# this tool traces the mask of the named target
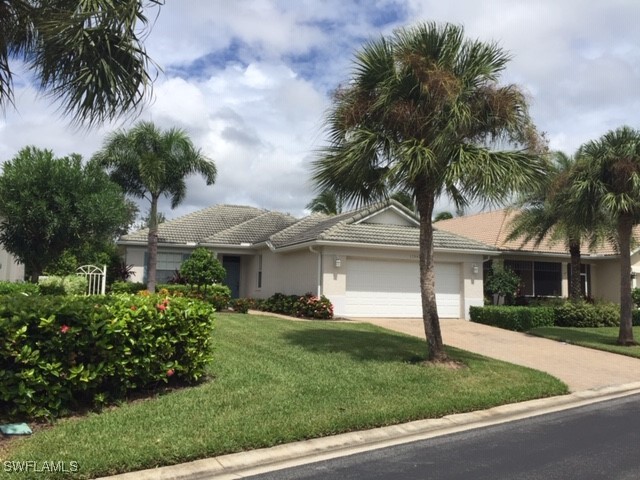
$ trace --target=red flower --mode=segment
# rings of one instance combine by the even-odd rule
[[[133,311],[137,310],[137,306],[135,305],[133,305],[130,307]]]
[[[164,304],[157,304],[157,308],[162,311],[165,311],[167,308],[168,307]]]
[[[168,370],[167,369],[166,375],[169,377],[173,376],[175,372],[176,371],[172,368]]]
[[[60,332],[64,334],[66,334],[70,329],[70,327],[68,325],[64,324],[60,327]]]

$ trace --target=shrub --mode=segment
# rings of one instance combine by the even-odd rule
[[[146,289],[146,283],[138,282],[114,281],[111,285],[111,293],[118,294],[135,294],[140,291]]]
[[[124,398],[129,392],[156,386],[170,380],[197,381],[204,375],[206,366],[211,360],[211,333],[213,325],[213,310],[211,306],[193,299],[179,298],[170,299],[157,295],[113,295],[105,297],[6,297],[0,304],[0,357],[0,411],[16,416],[39,417],[53,417],[72,409]]]
[[[640,310],[633,310],[632,313],[632,325],[635,326],[640,326]]]
[[[299,317],[319,319],[329,319],[333,318],[333,306],[327,297],[324,296],[318,297],[310,293],[301,296],[297,295],[287,295],[280,293],[276,293],[267,299],[256,304],[256,308],[261,310],[266,311]]]
[[[632,290],[632,299],[636,307],[636,308],[640,308],[640,288],[637,288],[637,287]]]
[[[195,289],[191,285],[173,284],[163,284],[158,286],[158,291],[173,297],[178,296],[184,296],[189,298],[193,298],[205,301],[211,304],[218,311],[222,311],[227,309],[231,300],[231,292],[228,286],[217,284],[210,285],[203,291]]]
[[[43,295],[81,295],[87,292],[88,282],[86,277],[77,275],[57,276],[54,275],[40,278],[38,282],[40,293]]]
[[[212,252],[203,247],[199,247],[194,250],[188,259],[184,261],[179,271],[180,276],[184,278],[184,280],[187,284],[197,286],[198,290],[204,286],[206,292],[207,286],[222,282],[226,276],[226,271]]]
[[[308,293],[303,296],[298,297],[293,306],[293,314],[298,317],[301,317],[317,319],[329,319],[333,318],[333,307],[330,301],[325,296],[318,297],[310,293]]]
[[[489,294],[504,298],[509,303],[511,303],[517,292],[520,282],[519,276],[509,269],[496,266],[491,270],[485,283],[485,288]]]
[[[254,303],[252,299],[246,298],[237,298],[230,301],[230,306],[234,311],[234,312],[246,314],[250,308],[253,308]]]
[[[563,305],[554,308],[555,318],[555,325],[562,327],[594,327],[619,326],[620,320],[619,306],[612,303],[607,303],[591,304],[584,302],[568,302]]]
[[[21,282],[16,282],[0,281],[0,295],[8,295],[12,296],[16,295],[31,296],[39,295],[40,289],[38,284]]]
[[[554,325],[554,312],[553,308],[547,307],[528,307],[506,306],[495,306],[473,307],[470,307],[470,315],[471,321],[484,324],[515,331],[527,331],[538,327]]]

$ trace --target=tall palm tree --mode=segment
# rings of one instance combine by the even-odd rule
[[[356,56],[353,77],[334,94],[334,104],[327,118],[329,144],[313,164],[313,179],[320,188],[331,188],[348,201],[358,204],[385,197],[388,189],[412,192],[420,219],[420,281],[424,324],[430,361],[446,360],[436,306],[432,216],[436,199],[445,194],[459,208],[473,201],[498,201],[527,184],[538,181],[544,174],[546,162],[533,151],[542,145],[529,115],[525,96],[515,85],[499,86],[497,81],[510,56],[495,44],[465,40],[462,26],[429,23],[396,31],[392,36],[367,43]],[[500,152],[490,148],[497,141],[515,147]]]
[[[322,213],[328,215],[334,215],[342,213],[343,207],[342,199],[333,191],[329,189],[324,189],[309,202],[305,207],[313,213]]]
[[[604,239],[612,229],[607,217],[603,215],[601,210],[590,210],[588,216],[581,217],[576,214],[576,206],[570,192],[570,187],[573,181],[575,158],[561,152],[553,152],[551,166],[548,174],[542,182],[532,186],[531,190],[525,192],[517,204],[520,209],[510,224],[511,231],[507,239],[512,240],[520,239],[524,242],[533,241],[537,247],[545,238],[551,242],[563,242],[570,254],[571,276],[569,290],[569,299],[576,302],[582,298],[581,272],[581,247],[586,240],[593,247]]]
[[[13,103],[13,71],[9,62],[15,59],[26,63],[36,77],[41,91],[61,102],[62,111],[77,122],[85,121],[90,124],[113,118],[123,112],[139,107],[145,98],[152,79],[149,73],[150,60],[142,44],[149,22],[143,11],[149,6],[164,4],[163,0],[94,0],[90,1],[64,0],[0,0],[0,109]]]
[[[615,222],[620,260],[620,328],[617,342],[622,345],[635,345],[632,327],[631,264],[630,252],[633,226],[640,223],[640,131],[624,126],[608,132],[599,139],[587,143],[578,148],[575,180],[572,186],[572,193],[576,200],[575,216],[588,217],[592,212],[601,210]]]
[[[207,185],[213,184],[217,173],[215,165],[198,150],[194,146],[187,134],[182,130],[173,128],[163,132],[150,122],[140,122],[128,131],[116,131],[108,136],[101,150],[94,155],[93,160],[109,172],[113,180],[121,186],[126,193],[134,197],[147,199],[150,203],[148,242],[148,264],[147,289],[155,292],[158,236],[158,199],[163,195],[171,199],[171,209],[179,205],[186,195],[186,187],[185,178],[192,174],[200,174],[205,178]]]

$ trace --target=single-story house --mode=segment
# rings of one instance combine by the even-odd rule
[[[517,212],[509,209],[503,209],[439,221],[434,224],[435,228],[472,239],[494,248],[499,253],[483,264],[485,276],[492,262],[501,262],[520,276],[522,283],[522,294],[529,297],[568,296],[571,274],[570,256],[563,242],[551,242],[545,238],[538,246],[533,242],[523,242],[519,240],[508,240],[512,221]],[[620,294],[620,269],[619,256],[614,245],[607,243],[590,252],[584,245],[581,254],[581,273],[583,294],[596,299],[619,302]],[[640,285],[640,248],[636,248],[632,253],[632,286]],[[636,226],[635,237],[640,239],[640,231]]]
[[[157,278],[159,282],[167,281],[195,247],[206,247],[215,252],[227,272],[226,284],[230,287],[233,297],[267,298],[275,293],[294,294],[312,293],[326,296],[333,302],[335,315],[339,317],[418,317],[422,315],[420,295],[418,259],[419,222],[414,213],[395,201],[389,201],[333,216],[314,214],[298,220],[287,214],[243,206],[217,205],[165,222],[159,226]],[[482,263],[499,253],[494,246],[443,230],[436,230],[434,234],[436,293],[439,315],[444,318],[468,318],[469,307],[483,304]],[[133,265],[132,281],[146,281],[147,238],[148,230],[144,229],[125,236],[118,242],[125,251],[127,264]]]

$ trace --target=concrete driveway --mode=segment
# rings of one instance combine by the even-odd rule
[[[565,382],[572,392],[640,381],[640,360],[624,356],[576,346],[462,320],[440,319],[444,344],[493,358],[547,372]],[[365,321],[389,329],[424,338],[425,334],[422,319],[360,318],[356,321]]]

